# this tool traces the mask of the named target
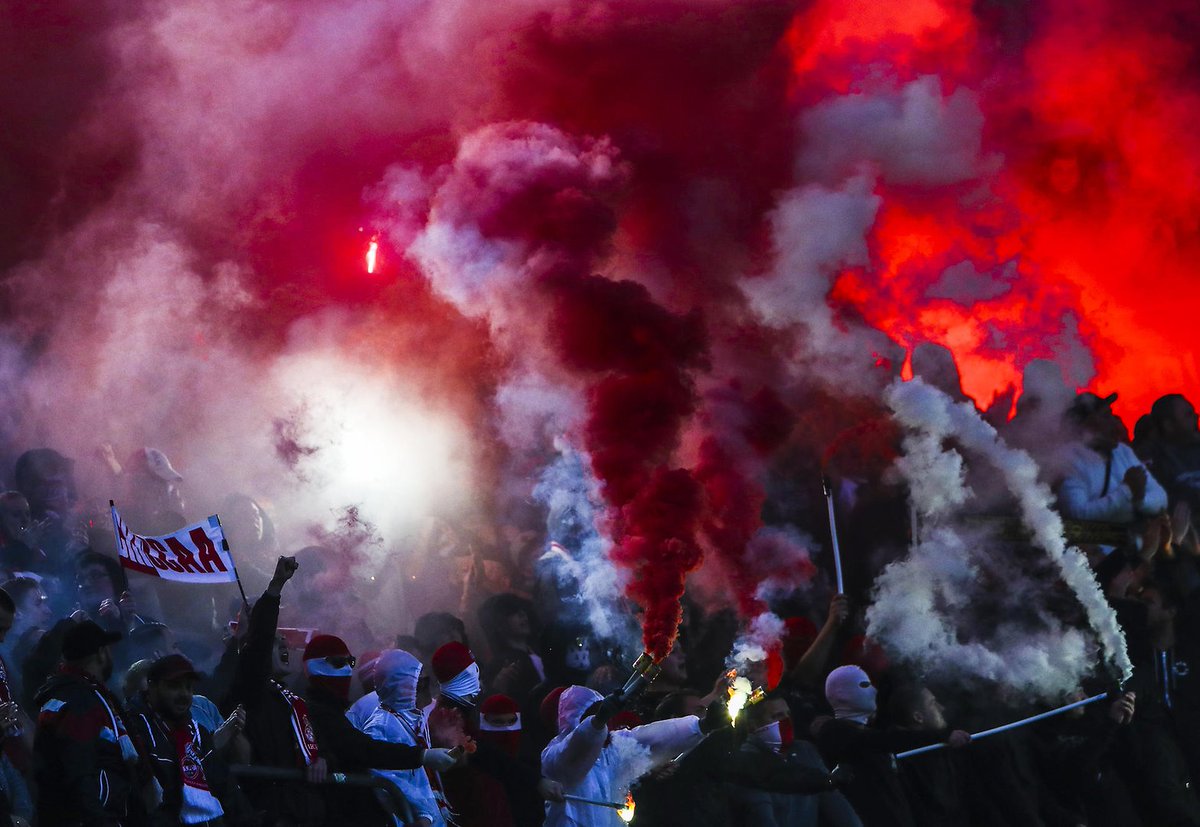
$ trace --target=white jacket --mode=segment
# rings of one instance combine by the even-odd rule
[[[1063,516],[1071,519],[1120,523],[1132,523],[1140,514],[1149,515],[1164,512],[1168,503],[1165,491],[1148,471],[1145,496],[1139,509],[1135,510],[1132,491],[1123,481],[1127,471],[1134,466],[1143,466],[1129,445],[1120,444],[1114,449],[1110,467],[1103,455],[1080,443],[1076,443],[1067,447],[1065,451],[1067,474],[1059,490],[1059,504]],[[1102,495],[1105,489],[1106,467],[1108,467],[1107,492]]]
[[[378,740],[399,744],[420,745],[418,739],[423,739],[428,747],[428,735],[422,713],[416,706],[416,685],[422,669],[422,662],[403,650],[388,650],[381,655],[377,669],[377,688],[380,704],[370,715],[361,731]],[[411,805],[416,816],[428,819],[433,827],[445,827],[445,822],[437,799],[425,769],[417,768],[412,770],[372,770],[373,773],[386,779],[400,789]]]
[[[362,696],[353,703],[346,712],[346,716],[356,728],[362,730],[371,716],[379,707],[379,698],[377,692],[373,691]]]
[[[559,734],[542,752],[542,771],[544,776],[561,783],[565,793],[595,800],[622,803],[628,790],[628,783],[646,770],[664,763],[699,743],[703,738],[697,717],[691,716],[652,723],[626,731],[614,732],[610,743],[607,727],[595,727],[591,717],[581,719],[584,711],[603,696],[585,687],[573,686],[563,692],[559,702]],[[572,802],[548,802],[545,827],[620,827],[622,823],[614,809]]]

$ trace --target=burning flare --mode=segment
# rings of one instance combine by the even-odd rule
[[[374,274],[376,270],[378,250],[379,246],[377,236],[373,236],[369,242],[365,256],[366,272],[369,274]]]
[[[735,670],[731,670],[726,674],[730,682],[727,705],[731,721],[736,723],[737,717],[744,708],[761,700],[765,696],[761,688],[753,688],[749,678],[737,675]]]
[[[635,802],[631,793],[627,793],[625,801],[625,805],[622,809],[618,810],[617,814],[625,823],[629,823],[633,821],[635,810]]]

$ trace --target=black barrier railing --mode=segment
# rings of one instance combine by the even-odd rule
[[[346,773],[330,772],[322,784],[350,787],[369,788],[374,790],[380,803],[389,814],[395,816],[405,825],[414,824],[417,819],[410,803],[400,790],[385,778],[367,773]],[[281,782],[310,783],[305,770],[297,768],[283,768],[241,764],[230,765],[230,773],[240,779]]]

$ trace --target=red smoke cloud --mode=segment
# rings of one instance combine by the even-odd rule
[[[799,18],[789,35],[802,96],[825,97],[829,88],[863,95],[885,75],[892,84],[933,73],[947,94],[964,87],[977,94],[984,119],[982,153],[994,170],[952,187],[888,185],[888,160],[883,161],[882,205],[871,234],[872,266],[842,274],[833,296],[856,307],[867,321],[910,348],[924,340],[944,344],[956,354],[966,392],[984,405],[1010,385],[1019,386],[1021,369],[1031,358],[1059,357],[1071,383],[1122,392],[1118,406],[1130,421],[1170,387],[1194,394],[1200,386],[1193,343],[1185,332],[1197,292],[1194,258],[1197,240],[1196,182],[1200,179],[1200,147],[1194,126],[1197,96],[1195,35],[1200,18],[1194,8],[1166,2],[1149,9],[1122,1],[995,6],[975,17],[970,3],[929,0],[887,6],[835,0],[816,4]]]
[[[702,555],[696,534],[704,507],[702,488],[690,471],[670,467],[682,430],[698,402],[689,370],[702,365],[707,350],[702,327],[695,316],[675,316],[654,303],[644,287],[628,282],[614,282],[598,277],[556,277],[554,331],[564,361],[571,367],[608,375],[589,387],[585,444],[612,510],[613,560],[633,571],[629,594],[644,608],[643,637],[646,650],[659,660],[669,654],[681,616],[680,604],[687,575],[699,565]]]

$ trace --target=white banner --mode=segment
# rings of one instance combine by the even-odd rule
[[[214,515],[203,521],[186,527],[170,535],[147,537],[134,534],[124,523],[113,504],[112,514],[120,562],[123,567],[166,580],[199,583],[236,582],[237,574],[218,517]]]

